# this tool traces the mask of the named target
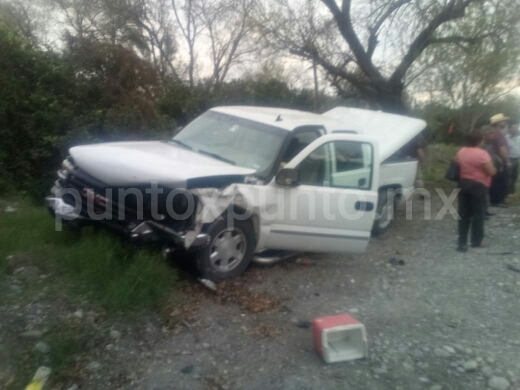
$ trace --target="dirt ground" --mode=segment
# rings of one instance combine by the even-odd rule
[[[254,267],[242,278],[221,288],[222,298],[198,286],[188,289],[186,299],[195,301],[198,308],[178,335],[165,333],[151,323],[139,332],[134,330],[124,336],[107,358],[122,365],[128,381],[124,388],[164,390],[169,389],[390,389],[420,389],[424,388],[461,389],[486,388],[492,375],[503,378],[515,389],[520,388],[520,315],[518,308],[520,294],[520,274],[508,269],[507,264],[520,266],[519,237],[520,209],[499,209],[487,225],[489,247],[464,254],[455,251],[456,225],[449,213],[441,220],[424,221],[421,202],[416,201],[413,209],[416,214],[411,222],[401,215],[392,229],[382,237],[372,240],[368,251],[364,256],[317,255],[267,268]],[[364,323],[368,331],[369,359],[329,365],[323,363],[313,350],[310,329],[301,328],[315,317],[348,312]],[[390,258],[404,260],[404,265],[391,265]],[[436,201],[431,215],[435,216],[440,204]]]
[[[366,254],[353,257],[338,255],[307,255],[270,267],[253,266],[242,278],[219,285],[217,294],[194,282],[187,283],[183,293],[183,304],[161,314],[124,322],[116,322],[98,330],[104,333],[115,331],[91,348],[81,376],[64,381],[61,388],[67,389],[76,384],[82,389],[283,389],[520,389],[520,273],[512,269],[520,269],[520,208],[498,209],[486,226],[488,247],[463,254],[456,252],[456,224],[448,212],[443,219],[425,221],[421,201],[413,201],[413,220],[406,220],[403,211],[389,232],[372,240]],[[314,317],[348,312],[366,325],[370,358],[347,363],[325,364],[313,350],[311,329],[306,327]],[[435,199],[432,216],[440,209],[441,202]]]

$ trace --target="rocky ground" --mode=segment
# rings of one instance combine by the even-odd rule
[[[489,247],[462,254],[455,251],[456,224],[449,214],[442,219],[425,221],[421,202],[415,201],[411,222],[401,214],[392,229],[382,237],[373,239],[366,254],[354,257],[338,255],[308,255],[268,268],[254,266],[242,277],[219,285],[216,294],[192,280],[184,286],[181,304],[174,302],[157,314],[115,319],[103,313],[71,305],[66,299],[50,305],[36,292],[29,303],[21,305],[13,301],[0,307],[0,375],[10,353],[20,345],[31,346],[42,363],[60,344],[42,342],[51,332],[61,339],[60,328],[82,334],[71,374],[53,381],[50,388],[63,389],[289,389],[520,389],[520,313],[518,306],[520,295],[520,208],[498,209],[486,227]],[[314,352],[309,324],[314,317],[348,312],[365,324],[368,333],[369,359],[326,365]],[[31,277],[37,290],[42,290],[46,272],[13,260],[15,265],[9,277],[11,289],[25,289],[24,281]],[[12,388],[13,380],[6,373],[0,380],[8,388]],[[441,205],[438,199],[434,201],[433,218]]]

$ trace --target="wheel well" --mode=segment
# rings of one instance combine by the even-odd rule
[[[252,214],[245,219],[243,220],[248,221],[250,221],[253,226],[255,238],[255,246],[258,241],[260,233],[260,220],[258,215],[253,212]],[[242,207],[235,205],[234,204],[233,209],[235,214],[238,215],[243,215],[249,212]]]
[[[385,193],[389,190],[398,191],[395,193],[395,197],[397,201],[399,201],[403,195],[402,193],[402,189],[403,187],[399,184],[390,184],[380,187],[378,191],[379,193],[380,194]]]

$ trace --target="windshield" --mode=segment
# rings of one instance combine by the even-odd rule
[[[284,140],[288,133],[281,129],[229,115],[209,111],[196,119],[174,136],[173,142],[203,154],[211,156],[222,161],[242,167],[255,169],[258,176],[267,176],[271,169],[281,148]]]

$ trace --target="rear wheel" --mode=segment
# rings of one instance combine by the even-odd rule
[[[376,214],[376,218],[372,229],[372,233],[375,237],[384,233],[388,230],[395,218],[395,212],[397,200],[397,196],[391,201],[386,193],[380,193],[379,198],[378,206]]]
[[[232,278],[238,276],[246,270],[252,260],[255,243],[254,229],[250,221],[245,221],[235,220],[228,226],[227,222],[223,220],[219,220],[214,222],[208,229],[208,233],[210,237],[210,244],[202,250],[197,253],[197,267],[203,278],[209,279],[215,281],[219,281]]]

